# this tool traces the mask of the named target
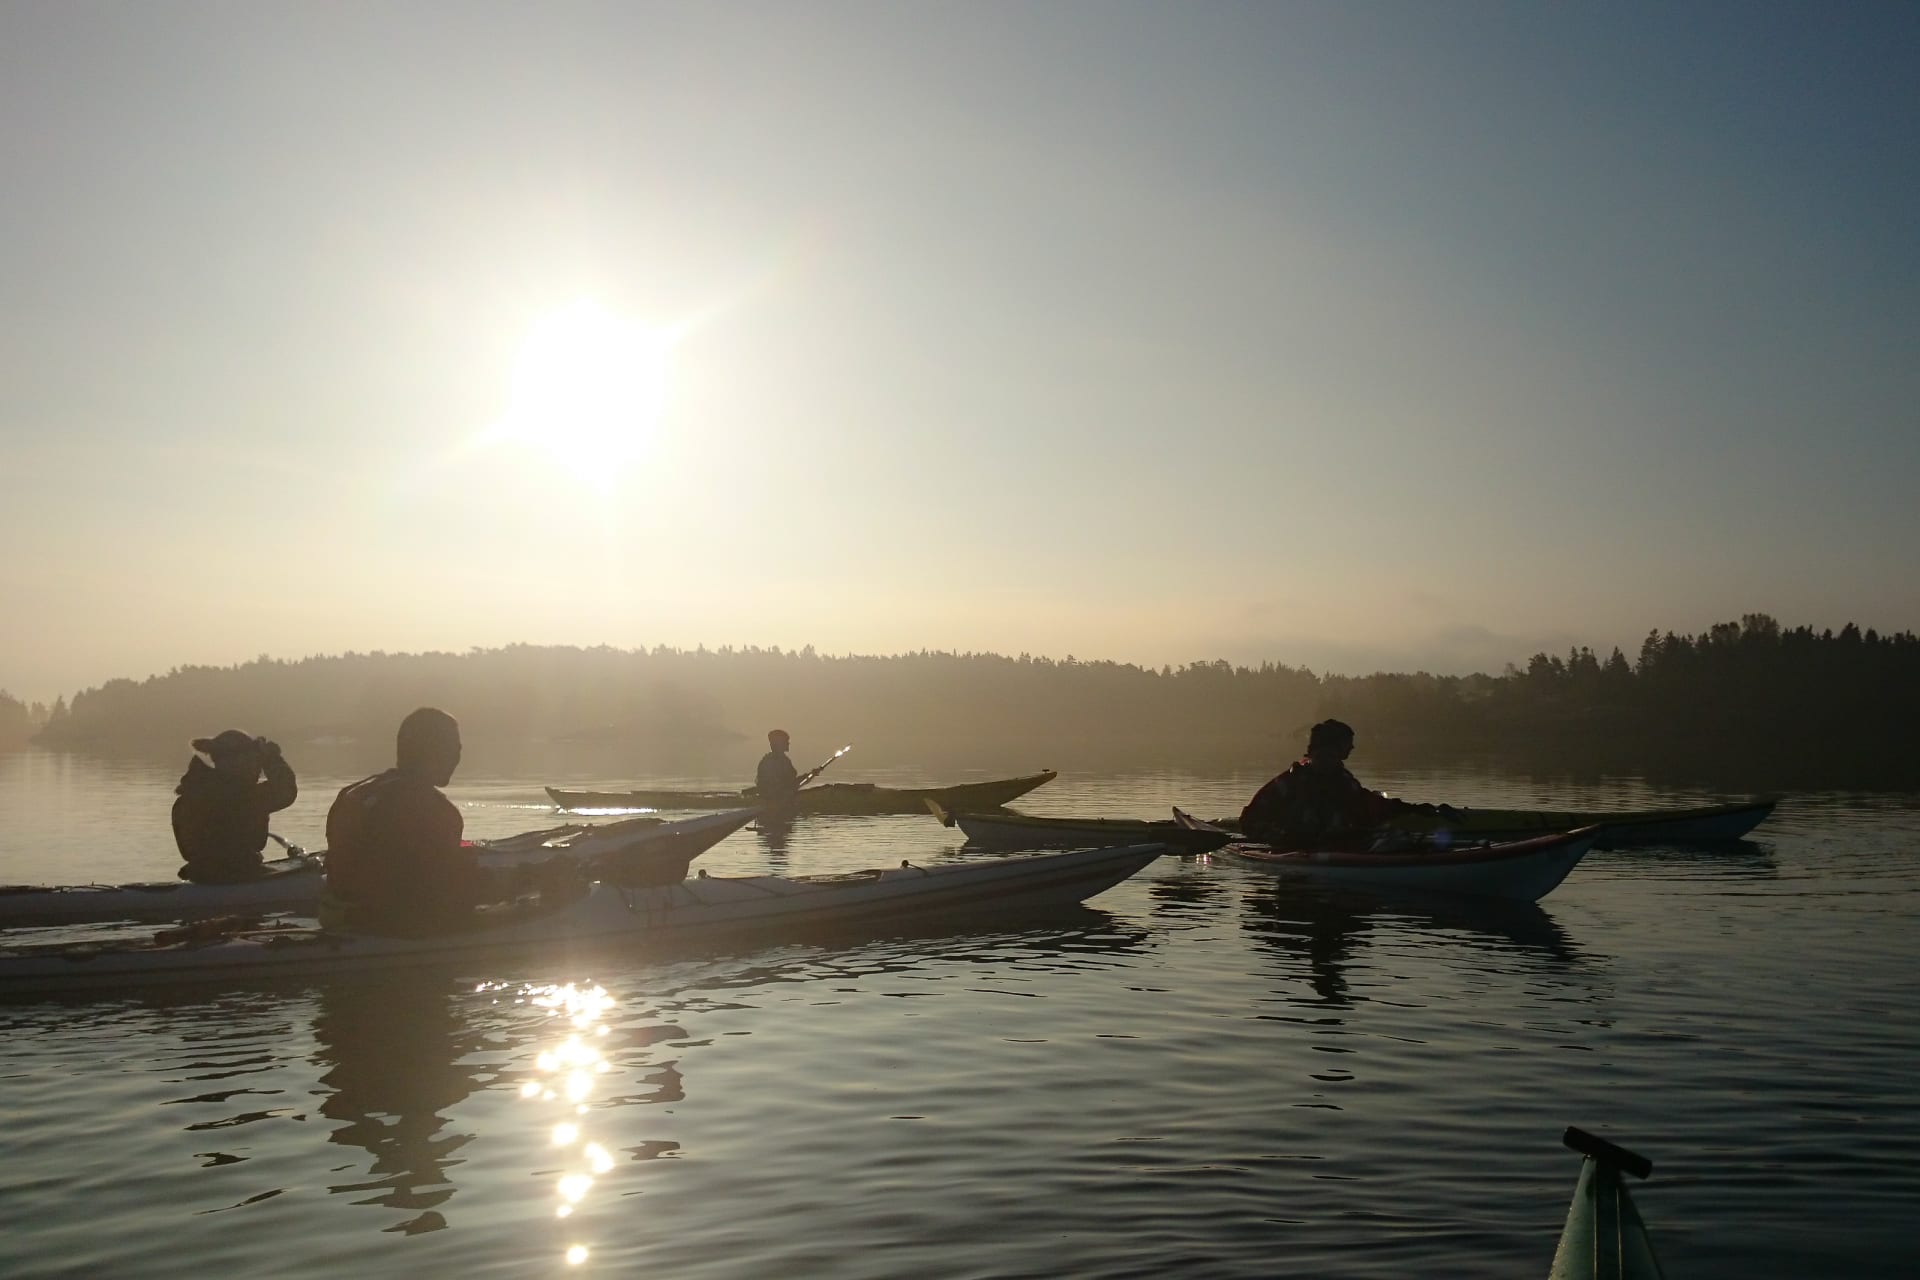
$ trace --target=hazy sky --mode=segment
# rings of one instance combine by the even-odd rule
[[[531,642],[983,649],[1157,662],[1272,659],[1324,669],[1496,670],[1542,647],[1621,645],[1762,610],[1790,623],[1920,628],[1920,6],[1901,4],[1178,3],[212,4],[0,1],[0,686],[35,698],[189,662]]]

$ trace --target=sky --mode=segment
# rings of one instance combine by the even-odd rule
[[[528,643],[983,650],[1159,663],[1271,660],[1328,672],[1497,670],[1540,649],[1609,648],[1765,611],[1787,624],[1920,629],[1920,8],[1909,4],[1179,3],[298,4],[0,0],[0,687],[34,699],[201,662]]]

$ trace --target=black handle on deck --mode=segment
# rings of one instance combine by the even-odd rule
[[[1593,1158],[1643,1181],[1651,1174],[1652,1163],[1649,1159],[1574,1126],[1569,1126],[1563,1135],[1563,1144],[1574,1151]]]

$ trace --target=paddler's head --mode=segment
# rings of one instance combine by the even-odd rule
[[[195,750],[206,755],[216,769],[223,773],[236,775],[251,780],[257,780],[261,774],[263,754],[260,739],[237,729],[229,729],[212,737],[193,740],[192,745]]]
[[[1353,728],[1340,720],[1327,719],[1312,726],[1306,753],[1309,759],[1321,764],[1342,762],[1352,753],[1355,737]]]
[[[396,741],[396,764],[401,772],[419,775],[438,788],[449,783],[462,755],[462,746],[457,721],[449,714],[436,708],[422,707],[409,714],[401,723]]]
[[[790,741],[788,732],[782,729],[775,729],[768,732],[768,741],[771,749],[777,752],[784,753],[788,751]]]

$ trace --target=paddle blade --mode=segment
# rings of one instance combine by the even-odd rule
[[[796,789],[810,782],[841,757],[851,751],[853,744],[848,744],[837,751],[819,765],[799,777],[796,785]]]

